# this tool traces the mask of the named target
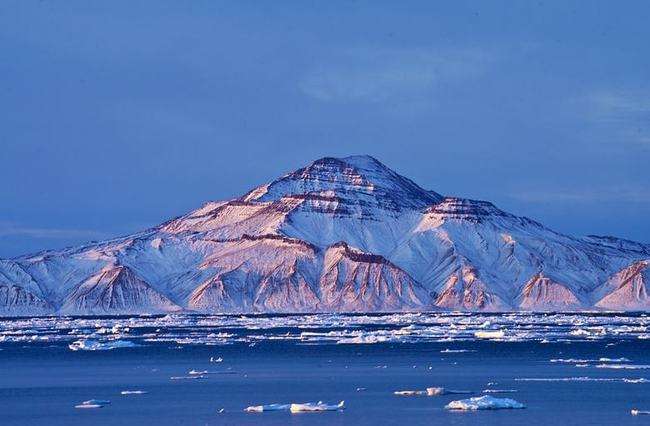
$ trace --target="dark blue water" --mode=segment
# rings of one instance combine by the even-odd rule
[[[615,425],[649,424],[650,416],[631,416],[630,409],[650,410],[650,383],[629,383],[622,379],[650,379],[650,340],[645,337],[646,318],[641,316],[529,317],[489,317],[490,325],[486,325],[484,316],[441,318],[438,313],[419,317],[420,329],[402,329],[415,320],[408,316],[357,318],[350,322],[348,317],[178,317],[172,318],[0,320],[0,425],[180,425],[316,425],[320,424],[365,425],[390,424],[511,425]],[[478,397],[484,389],[514,389],[518,392],[491,396],[512,398],[528,406],[523,410],[451,412],[443,408],[451,400],[472,396],[460,395],[400,397],[392,393],[398,390],[420,390],[437,386],[474,392]],[[293,414],[288,412],[244,413],[246,406],[275,403],[315,402],[320,400],[333,403],[345,400],[346,410],[336,412]],[[67,346],[79,337],[128,340],[143,346],[102,351],[72,351]],[[503,330],[516,341],[492,341],[473,338],[471,333],[454,331],[461,320],[475,328]],[[371,344],[335,344],[341,335],[382,333],[397,331],[387,342]],[[73,406],[89,399],[107,399],[113,403],[101,409],[81,410]],[[312,336],[297,338],[306,328],[315,333],[333,332],[338,337],[314,341]],[[196,380],[170,380],[174,376],[187,376],[190,369],[214,372]],[[122,396],[123,390],[145,390],[147,394]],[[549,362],[558,358],[588,360],[565,363]],[[599,358],[628,358],[620,362],[599,362]],[[475,351],[459,353],[440,353],[446,349]],[[104,329],[118,323],[122,329],[110,331]],[[212,363],[210,358],[222,357],[224,362]],[[448,341],[439,341],[446,335],[455,336]],[[597,368],[606,365],[631,368]],[[123,329],[126,321],[131,329]]]

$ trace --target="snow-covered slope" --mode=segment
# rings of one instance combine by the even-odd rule
[[[369,156],[323,158],[233,200],[209,202],[197,210],[140,233],[103,242],[0,261],[0,315],[170,312],[179,309],[201,312],[284,312],[429,310],[438,309],[499,311],[508,310],[649,309],[646,290],[650,245],[609,237],[577,238],[557,233],[530,219],[506,213],[489,202],[444,196],[424,189]]]

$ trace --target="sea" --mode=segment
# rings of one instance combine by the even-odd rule
[[[427,313],[268,315],[191,315],[181,314],[148,316],[0,318],[0,425],[391,425],[650,425],[650,385],[650,316],[644,313],[483,313],[433,312]],[[449,409],[451,401],[468,400],[463,407],[472,408],[480,400],[487,409]],[[321,411],[293,412],[290,404],[309,403]],[[272,404],[280,410],[249,412],[246,408]],[[429,394],[427,388],[443,388]],[[515,405],[525,408],[504,408]]]

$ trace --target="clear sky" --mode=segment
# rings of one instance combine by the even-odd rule
[[[448,1],[347,1],[112,1],[108,2],[4,0],[0,6],[0,256],[5,257],[128,233],[151,226],[199,206],[203,201],[233,197],[319,157],[369,153],[426,188],[445,194],[491,200],[501,208],[536,219],[564,233],[611,235],[650,242],[650,1]]]

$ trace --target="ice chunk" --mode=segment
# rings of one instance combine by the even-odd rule
[[[470,394],[474,392],[469,391],[459,390],[455,390],[447,389],[443,387],[430,387],[426,389],[426,394],[429,396],[436,396],[454,394]]]
[[[183,380],[200,379],[204,379],[205,377],[201,375],[193,375],[191,376],[173,376],[169,378],[172,380]]]
[[[223,358],[219,357],[218,358],[212,357],[210,357],[210,362],[213,363],[219,363],[223,362]]]
[[[441,350],[440,353],[464,353],[477,352],[476,350],[462,349],[443,349],[445,350]]]
[[[514,389],[486,389],[481,392],[486,393],[515,393],[519,391],[515,389]]]
[[[83,404],[86,405],[107,405],[111,403],[109,400],[94,399],[90,399],[92,400],[88,400],[81,403]]]
[[[631,370],[646,369],[650,369],[650,365],[642,365],[620,364],[600,364],[595,366],[597,367],[595,368],[608,369],[624,369]]]
[[[135,343],[129,341],[115,340],[103,342],[91,339],[82,339],[73,342],[68,346],[70,350],[74,351],[85,350],[89,351],[108,350],[119,348],[138,347]]]
[[[507,409],[521,409],[525,408],[525,405],[512,399],[506,398],[497,398],[487,395],[480,397],[475,397],[463,400],[452,401],[444,407],[449,410],[484,410]]]
[[[121,395],[129,395],[142,394],[146,394],[147,392],[148,391],[138,390],[123,390],[125,391],[121,391]]]
[[[428,391],[416,390],[404,390],[400,391],[395,391],[394,394],[400,396],[409,396],[426,395]]]
[[[504,337],[505,335],[504,331],[500,330],[494,330],[492,331],[478,331],[474,332],[474,336],[477,338],[486,339],[499,339]]]
[[[635,383],[633,384],[642,383],[650,383],[650,380],[649,380],[645,378],[632,379],[628,378],[623,378],[622,381],[626,383]]]
[[[111,403],[109,400],[90,399],[92,400],[83,401],[81,404],[76,405],[75,408],[80,409],[90,409],[101,408]]]
[[[306,412],[313,412],[332,411],[341,410],[345,408],[344,401],[341,401],[337,404],[327,404],[321,401],[315,403],[292,403],[289,410],[293,413]]]
[[[279,404],[275,403],[273,404],[262,405],[254,406],[250,406],[244,409],[244,411],[249,412],[253,412],[276,411],[289,411],[291,404]]]
[[[650,415],[650,411],[646,411],[634,409],[632,409],[631,412],[631,414],[635,416],[640,415]]]
[[[384,342],[388,341],[388,337],[384,336],[368,335],[361,335],[356,337],[350,338],[344,338],[340,339],[335,343],[340,344],[372,344]]]
[[[188,373],[188,374],[193,376],[196,375],[203,375],[208,374],[208,371],[206,370],[200,371],[194,370],[190,370]]]

